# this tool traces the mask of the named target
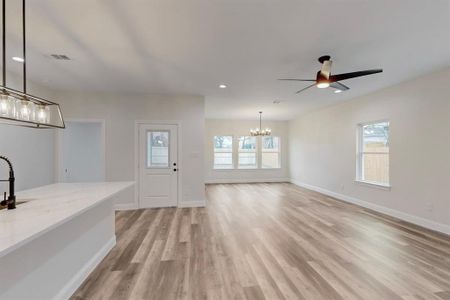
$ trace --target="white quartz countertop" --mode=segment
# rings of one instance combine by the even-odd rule
[[[98,183],[57,183],[19,192],[17,194],[17,201],[29,201],[25,203],[17,205],[17,208],[13,210],[0,209],[0,257],[5,255],[45,233],[59,226],[127,188],[133,186],[134,182],[102,182]]]

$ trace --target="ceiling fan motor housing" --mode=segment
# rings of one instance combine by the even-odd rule
[[[328,78],[327,78],[323,75],[321,71],[318,71],[316,77],[316,83],[318,84],[322,82],[327,82],[329,81]]]

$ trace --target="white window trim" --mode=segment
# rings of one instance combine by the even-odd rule
[[[231,171],[236,170],[235,153],[235,136],[231,134],[221,134],[219,135],[215,135],[212,137],[213,143],[213,150],[212,169],[214,171],[220,171],[218,172],[227,171]],[[232,138],[232,147],[231,151],[232,155],[232,167],[230,168],[223,169],[219,168],[215,168],[215,164],[214,161],[215,157],[214,138],[214,137],[218,136],[228,136]]]
[[[388,119],[382,119],[368,122],[358,123],[357,126],[357,130],[356,137],[357,141],[356,146],[356,174],[355,183],[363,186],[376,188],[384,190],[389,190],[390,192],[392,186],[390,180],[391,182],[391,169],[389,164],[389,183],[387,184],[376,182],[367,181],[362,179],[362,166],[363,168],[362,162],[363,150],[362,152],[363,147],[363,143],[362,132],[364,126],[378,123],[389,122],[389,140],[390,138],[390,133],[391,121]],[[389,153],[385,153],[387,154],[390,161],[390,146],[389,149]]]

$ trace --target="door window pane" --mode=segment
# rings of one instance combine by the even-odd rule
[[[169,168],[169,131],[148,131],[147,134],[147,168]]]

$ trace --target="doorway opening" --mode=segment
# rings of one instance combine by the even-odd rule
[[[58,161],[57,166],[58,182],[101,182],[106,180],[105,171],[105,124],[104,120],[66,120],[66,129],[58,132]]]

